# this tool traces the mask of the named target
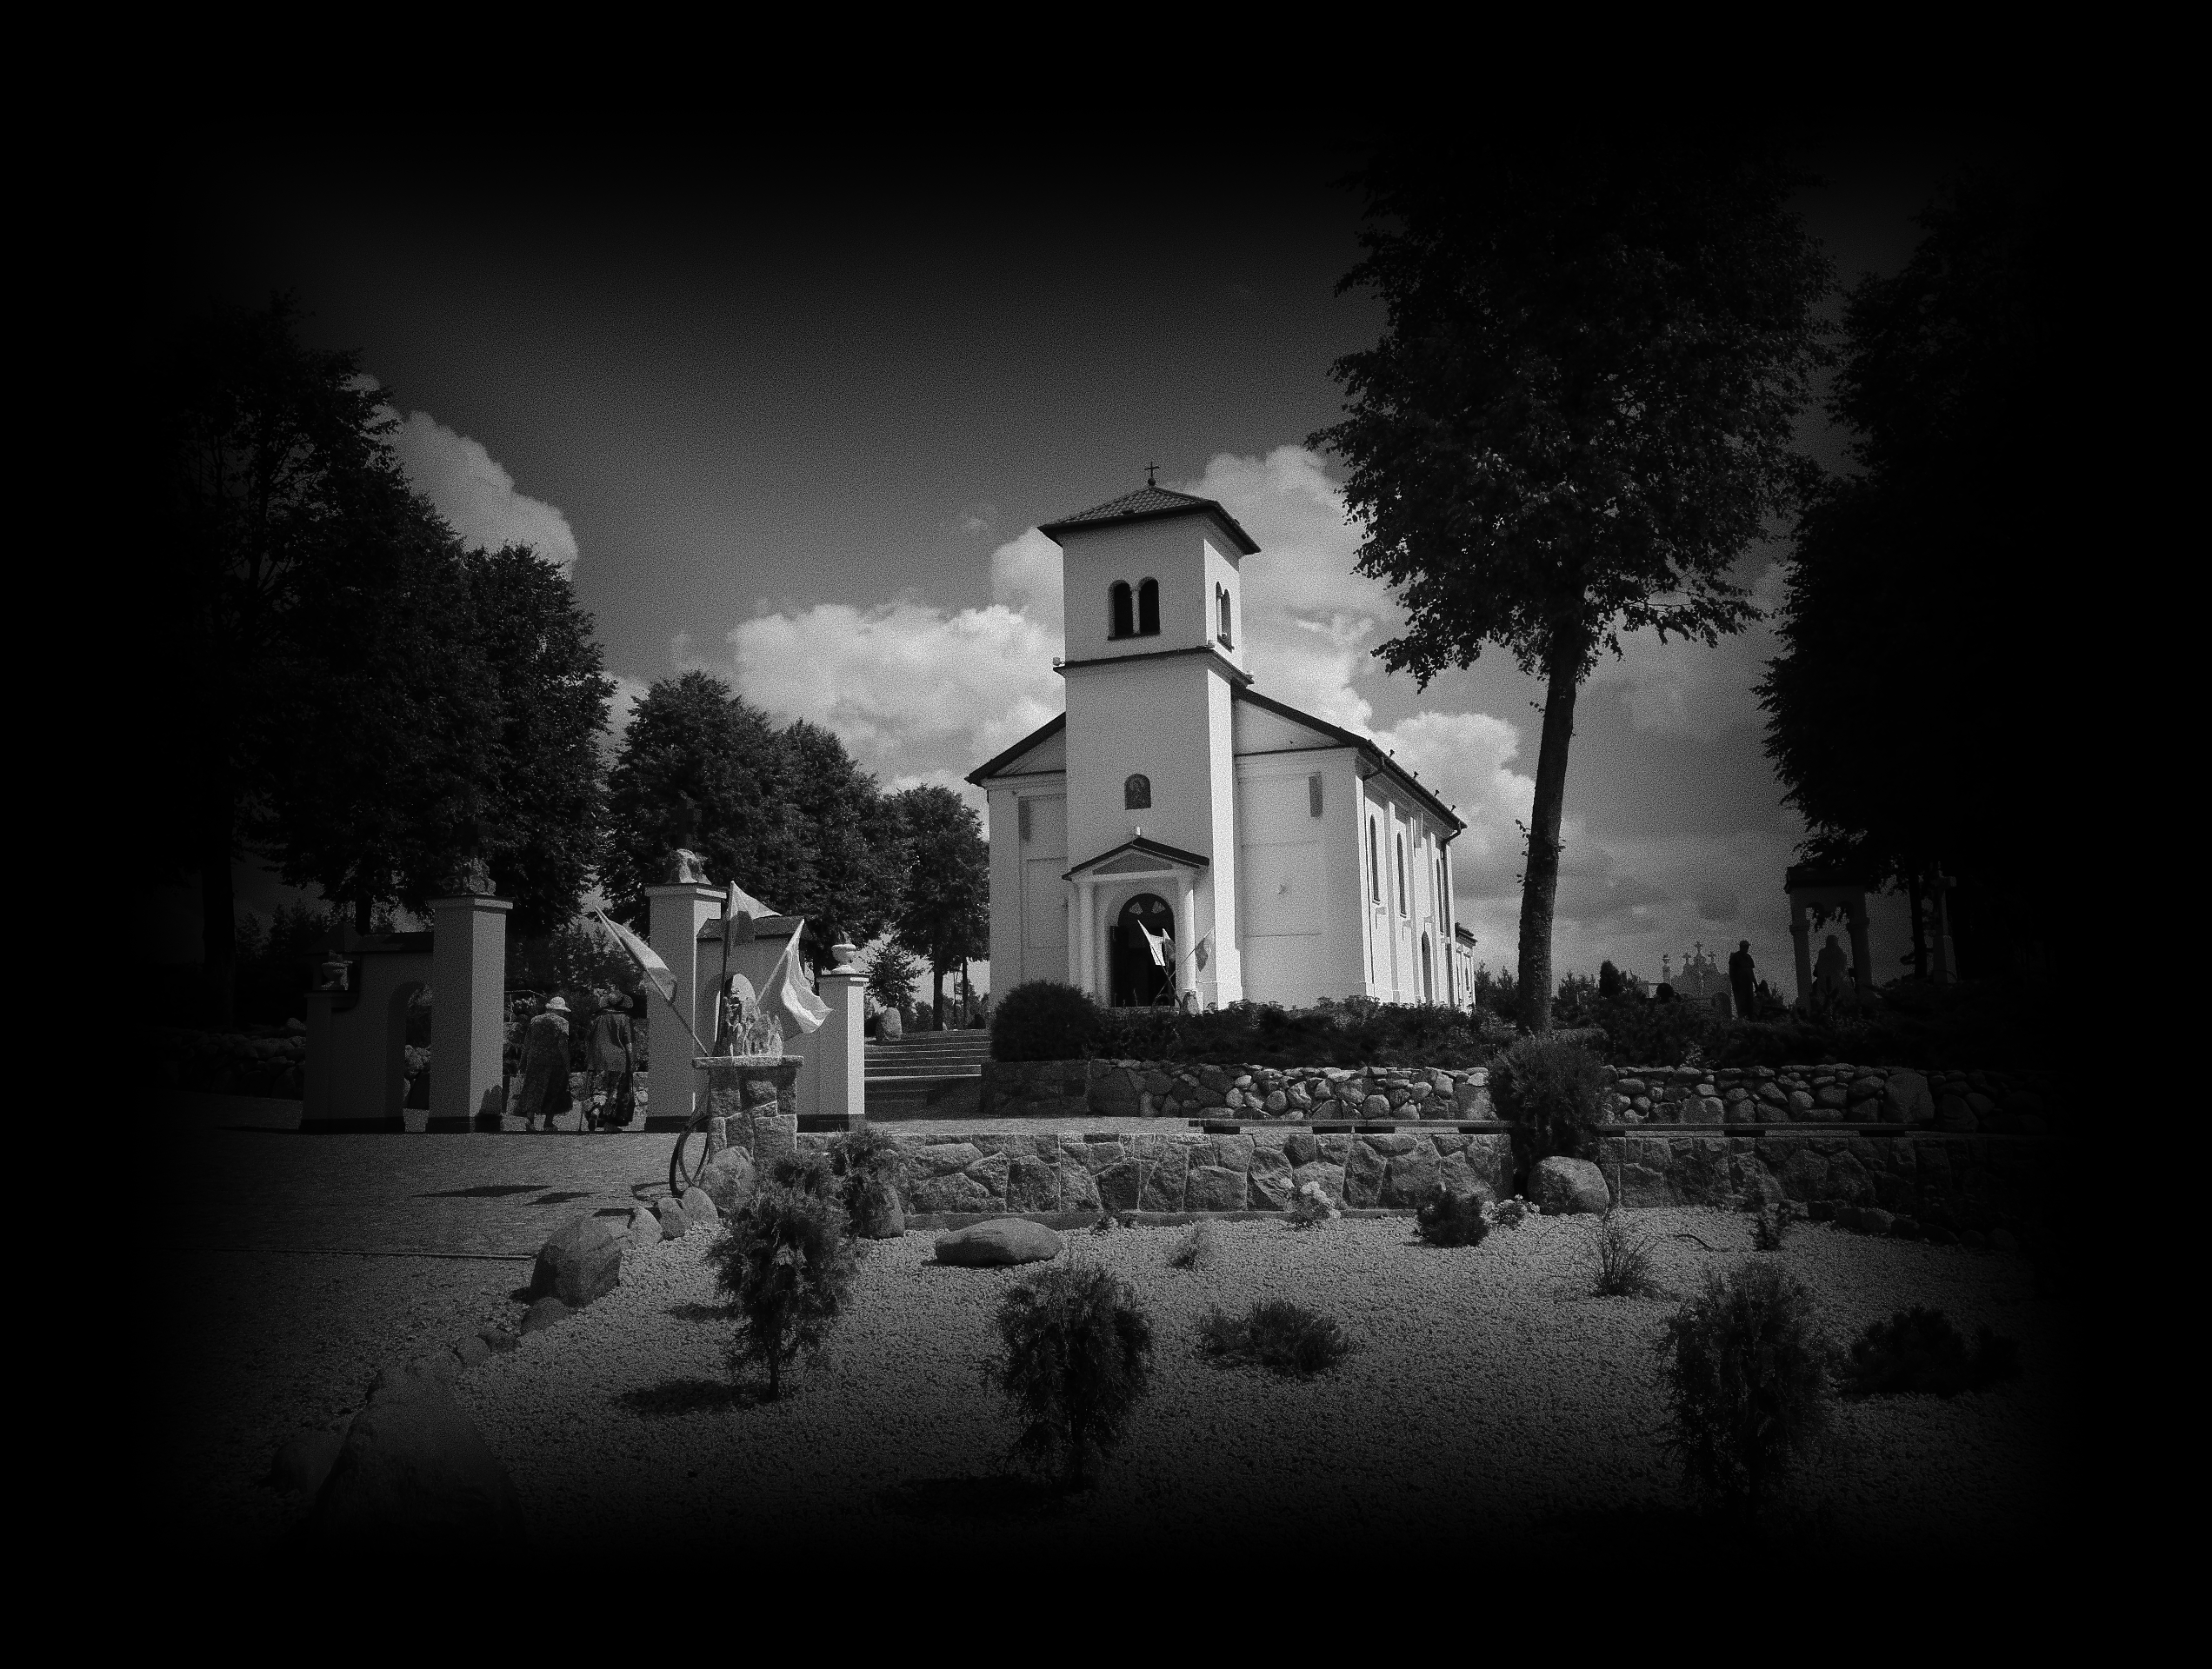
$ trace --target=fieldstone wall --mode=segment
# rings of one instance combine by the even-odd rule
[[[1419,1206],[1446,1189],[1503,1198],[1512,1194],[1513,1160],[1507,1136],[1445,1130],[1359,1134],[1263,1128],[1233,1135],[1196,1133],[975,1134],[959,1138],[902,1139],[907,1161],[900,1200],[908,1212],[1036,1212],[1085,1210],[1213,1211],[1283,1209],[1296,1188],[1316,1180],[1339,1204],[1353,1207]],[[821,1151],[834,1137],[805,1132],[795,1136],[799,1152]]]
[[[2046,1134],[2051,1109],[2047,1081],[2022,1074],[1980,1071],[1918,1070],[1836,1064],[1737,1068],[1608,1067],[1614,1118],[1623,1123],[1882,1123],[1932,1127],[1950,1134]]]
[[[1883,1214],[1879,1231],[1941,1240],[2019,1227],[2057,1182],[2058,1143],[2034,1136],[1922,1133],[1910,1134],[1782,1133],[1769,1130],[1757,1134],[1601,1134],[1596,1160],[1616,1200],[1630,1207],[1700,1205],[1742,1209],[1787,1199],[1809,1207],[1816,1218],[1873,1210]]]
[[[1292,1067],[1094,1060],[1035,1062],[983,1062],[980,1108],[981,1117],[1232,1117],[1240,1120],[1328,1121],[1479,1120],[1493,1118],[1486,1068]]]

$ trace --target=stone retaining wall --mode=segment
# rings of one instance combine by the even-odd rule
[[[2021,1226],[2061,1182],[2061,1144],[2035,1136],[1950,1134],[1768,1133],[1756,1136],[1715,1132],[1600,1134],[1596,1161],[1616,1200],[1630,1207],[1701,1205],[1741,1209],[1786,1199],[1809,1207],[1816,1217],[1867,1207],[1886,1214],[1883,1231],[1942,1240]]]
[[[902,1139],[907,1160],[901,1203],[910,1212],[1116,1210],[1188,1211],[1281,1210],[1304,1181],[1317,1180],[1340,1204],[1360,1207],[1419,1206],[1446,1188],[1505,1197],[1512,1194],[1513,1164],[1508,1136],[1446,1130],[1356,1134],[1267,1128],[1232,1135],[1196,1133],[976,1134],[954,1138]],[[823,1150],[835,1137],[793,1131],[787,1138],[802,1153]]]
[[[1947,1133],[2046,1134],[2050,1110],[2047,1081],[2026,1075],[1986,1071],[1918,1070],[1836,1064],[1736,1068],[1607,1067],[1614,1117],[1622,1122],[1735,1123],[1873,1122],[1932,1126]]]
[[[1244,1121],[1469,1120],[1493,1118],[1486,1068],[1338,1067],[1274,1067],[1100,1059],[1035,1062],[983,1062],[980,1117],[1233,1117]]]

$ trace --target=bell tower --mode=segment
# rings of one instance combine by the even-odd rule
[[[1063,551],[1067,797],[1069,979],[1106,1002],[1118,991],[1156,988],[1156,980],[1130,981],[1115,958],[1152,954],[1161,934],[1129,928],[1123,907],[1140,896],[1163,901],[1174,917],[1171,931],[1150,902],[1143,920],[1172,936],[1172,992],[1208,1005],[1236,1001],[1243,994],[1238,928],[1231,689],[1252,681],[1245,665],[1240,562],[1260,549],[1220,503],[1147,484],[1143,489],[1041,528]]]

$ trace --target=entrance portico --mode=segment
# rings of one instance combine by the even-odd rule
[[[1127,907],[1149,896],[1168,907],[1173,961],[1167,982],[1176,1000],[1199,987],[1202,969],[1210,959],[1206,941],[1197,934],[1200,900],[1210,868],[1207,857],[1138,836],[1068,870],[1063,878],[1072,888],[1073,931],[1069,936],[1069,980],[1103,1004],[1127,1003],[1128,994],[1116,991],[1116,940]],[[1151,931],[1159,932],[1156,914],[1145,913],[1142,918]]]

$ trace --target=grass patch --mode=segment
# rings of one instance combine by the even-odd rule
[[[1654,1242],[1631,1227],[1626,1215],[1617,1206],[1606,1211],[1598,1220],[1597,1231],[1586,1253],[1587,1274],[1594,1297],[1641,1297],[1662,1295],[1662,1290],[1649,1272]]]

